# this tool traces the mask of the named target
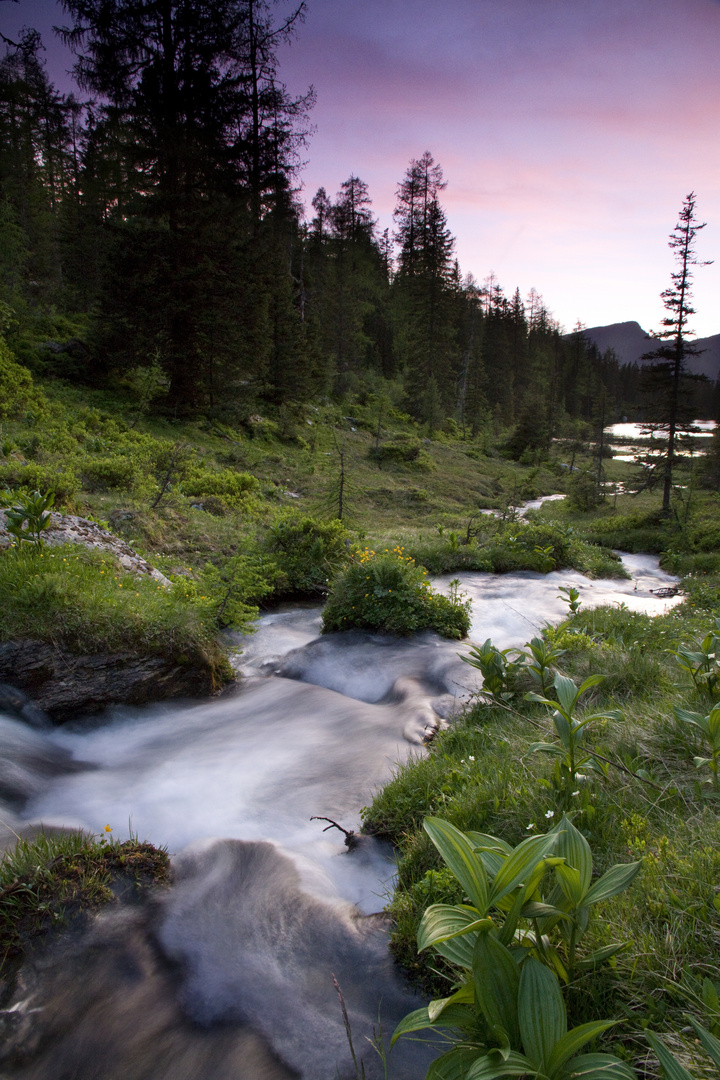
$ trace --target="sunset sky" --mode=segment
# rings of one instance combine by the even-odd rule
[[[306,205],[321,184],[331,197],[353,172],[367,182],[381,228],[392,225],[395,190],[410,160],[428,150],[443,167],[448,186],[442,197],[462,271],[482,281],[492,270],[509,295],[518,284],[523,295],[535,286],[556,318],[569,330],[578,319],[590,326],[635,319],[646,329],[657,329],[663,313],[659,292],[668,286],[674,265],[667,241],[685,195],[695,190],[700,220],[708,223],[698,238],[698,257],[717,261],[696,271],[694,328],[700,337],[720,332],[720,0],[308,0],[308,16],[294,43],[281,54],[281,77],[295,94],[314,84],[318,96],[303,178]],[[0,1],[0,26],[11,37],[23,24],[38,27],[47,46],[49,75],[59,84],[71,62],[52,40],[50,26],[67,20],[54,0]],[[291,7],[281,1],[278,13]]]

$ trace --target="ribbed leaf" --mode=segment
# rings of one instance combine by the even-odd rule
[[[583,905],[588,906],[605,900],[620,893],[626,889],[637,875],[641,866],[640,862],[616,865],[609,870],[589,889],[584,898]]]
[[[446,940],[483,928],[492,926],[492,921],[485,919],[478,920],[477,912],[470,908],[458,905],[434,904],[427,908],[422,917],[417,934],[418,951],[435,946]]]
[[[583,894],[590,888],[592,876],[592,856],[590,847],[585,837],[573,824],[567,816],[564,816],[551,832],[557,837],[553,850],[556,855],[563,857],[568,865],[579,871]]]
[[[398,1038],[406,1034],[424,1029],[432,1025],[429,1017],[428,1008],[422,1008],[410,1013],[401,1020],[393,1033],[391,1041],[391,1048]]]
[[[554,837],[549,834],[529,837],[520,843],[504,861],[502,866],[495,876],[489,895],[489,906],[496,902],[526,880],[529,872],[544,856],[554,845]]]
[[[647,1039],[655,1053],[665,1073],[667,1080],[694,1080],[692,1074],[681,1065],[654,1033],[647,1031],[645,1033]]]
[[[563,675],[558,672],[555,677],[554,684],[560,706],[567,716],[571,715],[578,696],[578,690],[573,680]]]
[[[677,706],[673,706],[673,712],[678,720],[698,726],[700,726],[704,718],[702,714],[684,709]]]
[[[475,932],[458,937],[452,938],[434,946],[435,952],[456,966],[469,971],[472,965],[472,959],[476,938]]]
[[[512,1052],[504,1058],[498,1051],[492,1051],[477,1059],[466,1074],[465,1080],[493,1080],[497,1078],[514,1076],[531,1077],[536,1073],[531,1063],[523,1054]]]
[[[520,978],[520,969],[508,950],[488,933],[478,935],[474,951],[472,967],[476,1001],[491,1028],[501,1037],[504,1033],[511,1047],[518,1048],[520,1044],[517,1001]]]
[[[468,838],[475,846],[476,850],[489,850],[496,851],[504,855],[508,855],[512,853],[513,848],[505,841],[492,835],[469,830],[466,834]]]
[[[597,949],[589,956],[577,962],[575,966],[579,970],[592,970],[615,954],[628,948],[629,943],[625,942],[610,945]]]
[[[539,742],[532,744],[528,749],[529,752],[541,752],[553,754],[560,757],[564,757],[564,753],[558,745],[553,743]]]
[[[424,823],[425,829],[447,865],[460,883],[467,895],[478,910],[481,917],[488,912],[488,889],[486,872],[481,859],[474,853],[474,846],[467,836],[450,823],[436,817],[427,817]]]
[[[518,1014],[522,1044],[525,1052],[537,1069],[543,1070],[556,1043],[567,1034],[566,1011],[557,977],[541,963],[531,957],[522,965],[518,1001]]]
[[[698,1035],[704,1048],[715,1064],[720,1068],[720,1041],[691,1017],[690,1022]]]
[[[574,906],[578,906],[582,899],[584,892],[579,871],[573,867],[564,863],[555,867],[555,872],[559,883],[565,896]]]
[[[435,1059],[429,1066],[425,1080],[466,1080],[470,1068],[475,1060],[485,1053],[481,1050],[464,1047],[457,1047]]]
[[[570,1031],[556,1043],[547,1062],[547,1071],[551,1075],[559,1071],[561,1067],[579,1052],[588,1042],[612,1026],[616,1021],[591,1021],[578,1026]]]
[[[613,1055],[601,1053],[595,1053],[579,1056],[568,1063],[553,1080],[637,1080],[635,1071],[628,1065]]]
[[[552,905],[539,902],[531,902],[523,906],[522,913],[522,917],[531,919],[544,918],[552,916],[564,919],[568,921],[572,921],[570,916],[562,910]]]
[[[606,676],[599,674],[595,674],[588,677],[583,681],[578,690],[578,697],[582,696],[585,692],[595,686],[596,686],[605,681]]]
[[[714,744],[720,734],[720,705],[716,705],[711,711],[707,718],[708,730],[711,740]]]
[[[428,1015],[432,1023],[436,1023],[441,1015],[449,1008],[455,1005],[462,1004],[473,1004],[475,999],[474,992],[474,985],[470,979],[465,984],[458,989],[455,993],[448,997],[443,999],[437,999],[431,1002],[428,1007]]]

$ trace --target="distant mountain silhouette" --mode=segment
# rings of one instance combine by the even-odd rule
[[[621,363],[635,363],[642,365],[641,355],[655,348],[655,343],[646,333],[636,321],[630,321],[603,326],[587,328],[584,334],[603,352],[609,348],[614,349]],[[706,375],[713,383],[720,378],[720,333],[706,338],[690,339],[702,352],[697,356],[687,357],[687,367],[691,373]]]

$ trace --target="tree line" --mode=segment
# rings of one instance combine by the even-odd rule
[[[580,328],[565,336],[537,292],[507,296],[492,274],[482,285],[460,271],[441,198],[447,182],[429,151],[411,161],[397,188],[393,230],[379,231],[366,182],[352,174],[333,197],[318,189],[306,211],[300,200],[299,176],[315,92],[293,97],[279,78],[278,51],[305,19],[304,2],[282,18],[268,0],[63,0],[69,23],[60,32],[73,51],[79,96],[60,93],[47,79],[39,36],[31,30],[9,45],[0,65],[0,300],[6,329],[21,358],[64,377],[104,385],[137,368],[160,371],[164,385],[163,407],[179,416],[200,412],[239,417],[292,402],[393,392],[395,401],[431,432],[453,422],[471,437],[489,428],[512,431],[511,448],[518,453],[546,447],[554,436],[636,412],[640,400],[638,371],[590,345]],[[42,355],[25,347],[28,340],[83,314],[81,342],[75,350]]]

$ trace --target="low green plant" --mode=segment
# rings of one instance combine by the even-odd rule
[[[574,586],[559,586],[560,593],[565,595],[557,597],[568,603],[570,614],[575,615],[579,610],[582,603],[579,592]]]
[[[685,724],[689,724],[700,730],[707,740],[711,753],[710,757],[695,756],[693,760],[697,769],[709,765],[711,770],[713,791],[718,794],[720,788],[718,772],[720,759],[720,704],[717,704],[706,717],[699,713],[690,711],[678,706],[673,706],[673,711],[677,719]]]
[[[542,695],[547,695],[552,667],[566,653],[565,649],[558,647],[545,637],[535,637],[524,646],[530,650],[530,655],[526,655],[526,661],[525,670],[540,684]]]
[[[698,1080],[695,1076],[681,1064],[678,1060],[666,1047],[660,1038],[652,1032],[646,1030],[645,1035],[647,1040],[657,1056],[663,1071],[664,1076],[669,1080]],[[692,1017],[688,1018],[701,1044],[715,1066],[720,1069],[720,1041]]]
[[[293,512],[286,512],[278,515],[269,528],[262,544],[262,550],[269,554],[275,575],[274,590],[276,595],[316,595],[327,591],[329,583],[347,564],[353,552],[352,533],[337,519],[326,521],[310,516],[302,516]]]
[[[434,591],[427,579],[427,571],[404,553],[404,548],[397,546],[378,554],[370,548],[365,548],[335,581],[323,612],[323,632],[360,628],[404,635],[423,630],[434,630],[441,635],[453,639],[466,637],[470,624],[470,604],[466,601],[453,600]]]
[[[553,684],[557,697],[557,702],[532,692],[526,695],[526,699],[546,705],[553,710],[552,718],[559,743],[540,742],[532,744],[529,751],[549,753],[556,758],[558,787],[569,797],[577,781],[578,773],[583,769],[597,770],[601,767],[592,752],[583,753],[583,742],[587,727],[592,722],[621,718],[616,710],[588,714],[578,718],[576,713],[580,698],[588,691],[605,680],[603,675],[591,675],[578,687],[572,679],[557,672]]]
[[[667,651],[674,656],[681,669],[690,675],[695,689],[701,694],[715,700],[720,689],[720,618],[715,618],[713,628],[701,640],[694,643],[695,647],[691,648],[680,644],[675,648]]]
[[[507,1075],[550,1080],[580,1076],[590,1080],[632,1080],[635,1071],[612,1054],[578,1054],[585,1045],[612,1026],[614,1021],[594,1020],[568,1031],[566,1009],[559,984],[613,956],[623,945],[609,945],[581,961],[576,958],[577,945],[588,925],[591,907],[624,891],[638,873],[640,863],[616,866],[592,884],[592,856],[588,842],[565,815],[549,834],[529,837],[513,849],[498,838],[474,832],[464,833],[440,818],[426,818],[425,830],[470,902],[459,904],[433,904],[425,911],[418,930],[418,950],[432,949],[457,969],[459,986],[452,994],[408,1015],[397,1027],[392,1040],[426,1028],[456,1032],[453,1048],[430,1065],[426,1080],[493,1080]],[[549,893],[542,885],[550,880]]]
[[[53,505],[55,500],[54,492],[47,492],[43,494],[37,490],[30,494],[17,496],[15,505],[8,508],[5,512],[7,531],[16,538],[19,547],[25,541],[32,543],[38,547],[42,547],[42,540],[41,533],[50,526],[50,509]]]
[[[482,672],[483,680],[483,691],[500,700],[506,701],[512,699],[519,691],[518,679],[525,666],[525,658],[522,651],[510,648],[503,650],[497,649],[489,638],[480,646],[471,648],[469,655],[463,655],[460,659]]]

